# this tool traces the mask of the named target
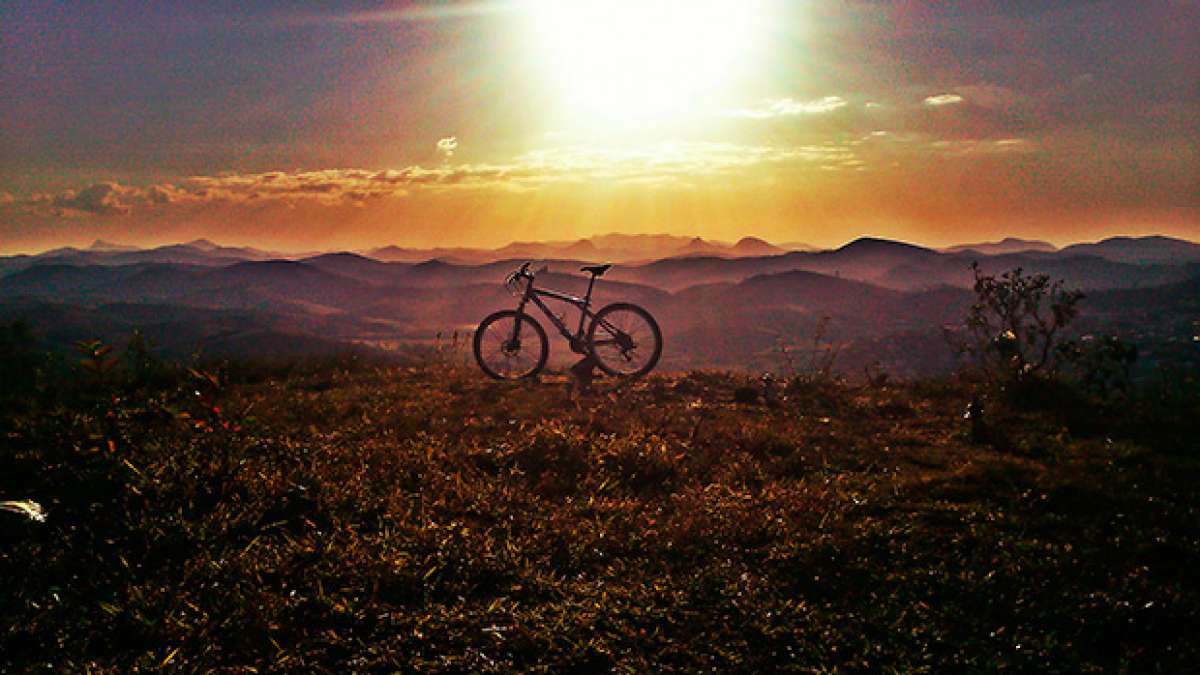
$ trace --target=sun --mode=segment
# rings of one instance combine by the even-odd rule
[[[622,123],[669,119],[712,107],[730,95],[740,79],[750,71],[764,21],[763,0],[539,0],[529,4],[536,52],[560,108],[577,121],[618,126]]]

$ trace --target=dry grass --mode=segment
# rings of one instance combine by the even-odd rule
[[[0,443],[0,493],[35,497],[52,512],[45,524],[9,516],[0,522],[1,669],[146,669],[503,671],[888,670],[1187,670],[1200,657],[1193,631],[1200,608],[1196,455],[1165,454],[1131,437],[1076,437],[1048,412],[993,412],[990,443],[973,446],[959,414],[970,396],[952,382],[858,389],[829,382],[799,382],[763,399],[734,394],[758,382],[716,372],[657,377],[572,398],[564,381],[505,385],[450,366],[423,369],[319,369],[233,386],[79,398],[10,420]]]

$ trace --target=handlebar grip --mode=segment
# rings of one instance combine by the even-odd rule
[[[523,263],[519,269],[506,276],[505,284],[508,285],[512,283],[518,279],[525,278],[532,280],[535,277],[528,270],[532,262],[528,261]]]

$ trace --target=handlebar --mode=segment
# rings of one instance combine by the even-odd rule
[[[517,282],[522,279],[527,279],[532,282],[535,275],[528,270],[531,265],[531,261],[527,261],[517,270],[506,276],[505,285],[515,292]]]
[[[531,280],[534,278],[534,274],[530,273],[528,270],[532,262],[525,262],[519,269],[509,274],[506,278],[506,283],[508,283],[523,278],[527,278]]]

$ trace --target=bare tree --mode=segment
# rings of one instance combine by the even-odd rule
[[[1080,291],[1064,289],[1062,280],[1053,281],[1045,274],[1026,275],[1019,267],[996,276],[983,274],[977,263],[972,263],[976,299],[965,320],[967,339],[959,343],[960,351],[973,357],[987,376],[998,383],[1022,381],[1040,376],[1053,375],[1057,367],[1056,354],[1064,329],[1077,315],[1077,303],[1084,297]]]

